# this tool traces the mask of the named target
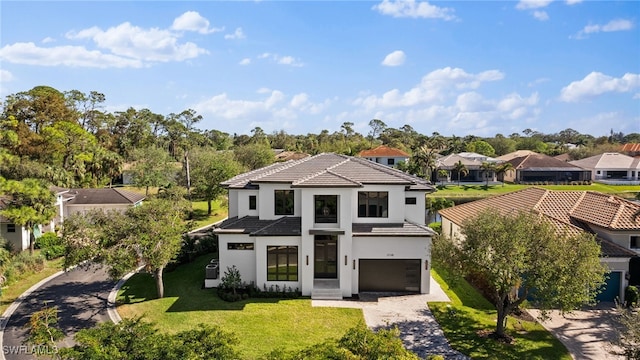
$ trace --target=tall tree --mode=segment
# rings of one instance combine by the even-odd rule
[[[103,213],[99,211],[89,213],[85,215],[73,215],[65,220],[63,228],[63,238],[67,251],[65,258],[65,268],[87,260],[93,260],[108,266],[110,275],[115,279],[141,266],[155,279],[158,298],[164,297],[163,275],[165,266],[176,256],[180,249],[183,235],[187,229],[186,219],[189,206],[185,201],[175,201],[163,199],[147,201],[144,205],[128,209],[124,214],[117,212]]]
[[[486,185],[485,185],[488,189],[489,184],[489,180],[490,176],[492,176],[496,170],[496,164],[493,162],[485,161],[480,165],[480,169],[484,176],[486,180]]]
[[[0,210],[0,214],[16,225],[27,227],[30,233],[30,253],[33,253],[35,242],[34,228],[36,225],[45,224],[51,221],[56,215],[55,199],[54,195],[41,180],[33,179],[25,179],[21,181],[13,180],[6,180],[0,177],[0,195],[5,195],[7,199],[5,208]]]
[[[513,164],[509,162],[505,162],[498,164],[495,168],[495,172],[497,176],[504,175],[505,173],[514,169]],[[504,187],[504,177],[502,180],[502,184]]]
[[[233,153],[229,152],[218,152],[203,148],[196,148],[191,152],[192,162],[192,178],[195,193],[207,201],[207,212],[210,216],[212,209],[211,202],[224,193],[225,189],[219,184],[242,172],[242,167],[240,163],[235,160]]]
[[[275,156],[272,149],[268,146],[263,144],[249,144],[234,148],[235,157],[242,165],[251,170],[257,169],[272,164],[275,160]]]
[[[557,229],[547,220],[534,213],[523,212],[505,214],[493,209],[489,209],[464,222],[461,230],[462,238],[453,240],[443,236],[434,241],[433,257],[438,266],[446,267],[458,274],[479,276],[486,285],[491,301],[497,309],[497,322],[495,334],[498,338],[508,338],[505,333],[506,317],[531,296],[536,306],[543,310],[555,308],[565,312],[593,302],[604,281],[605,267],[599,262],[600,247],[593,235],[582,232],[578,235]]]
[[[175,166],[175,162],[165,150],[151,145],[150,147],[137,149],[132,152],[132,165],[133,183],[138,187],[144,187],[147,197],[149,192],[149,187],[155,187],[159,188],[175,181],[177,170]]]
[[[454,170],[455,170],[457,174],[458,186],[460,186],[460,182],[461,176],[467,176],[469,172],[468,168],[463,164],[461,160],[458,161],[458,162],[454,164]]]
[[[387,127],[387,126],[382,120],[376,119],[371,119],[369,123],[369,128],[370,126],[371,130],[369,134],[371,143],[371,146],[373,146],[373,142]]]

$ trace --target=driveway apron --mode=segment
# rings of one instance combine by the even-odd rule
[[[2,336],[4,358],[8,360],[37,359],[32,353],[32,347],[26,344],[27,328],[30,316],[35,312],[42,309],[44,304],[58,307],[59,327],[65,335],[64,339],[59,342],[57,346],[66,347],[74,345],[73,337],[79,330],[92,327],[102,322],[109,320],[107,309],[108,305],[107,301],[109,293],[114,286],[115,282],[110,280],[105,269],[93,265],[75,268],[52,279],[25,297],[7,321]]]

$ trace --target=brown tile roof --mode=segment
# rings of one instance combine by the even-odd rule
[[[515,158],[508,160],[516,170],[534,170],[540,171],[544,170],[549,171],[565,171],[569,170],[578,171],[582,171],[583,169],[577,166],[547,155],[534,153],[521,157]]]
[[[324,153],[299,160],[273,164],[269,166],[239,175],[222,183],[229,188],[244,188],[254,186],[260,183],[287,183],[301,187],[360,187],[366,184],[392,184],[405,185],[413,190],[435,191],[428,181],[405,173],[401,171],[361,158],[347,156],[330,153]]]
[[[493,208],[504,214],[514,211],[536,211],[554,223],[558,229],[574,233],[580,229],[584,231],[590,231],[587,225],[593,225],[614,231],[640,230],[640,216],[633,216],[640,211],[640,205],[622,198],[591,191],[553,191],[532,187],[518,191],[471,202],[439,211],[440,215],[458,224],[462,224],[465,220],[474,216],[484,209]],[[604,255],[613,256],[608,251],[619,253],[620,249],[614,250],[615,244],[611,245],[604,243],[605,239],[600,239],[606,246],[601,247]],[[627,250],[627,255],[631,254],[631,250]]]
[[[79,205],[123,204],[128,204],[132,205],[145,199],[145,196],[131,191],[114,188],[103,188],[99,189],[71,189],[69,194],[74,195],[73,199],[66,204]]]
[[[417,237],[435,236],[435,232],[428,227],[412,223],[407,222],[403,223],[394,224],[368,223],[352,223],[352,236],[356,237],[361,236],[394,236]]]
[[[363,157],[410,157],[409,154],[399,149],[390,147],[383,145],[381,145],[373,149],[364,150],[359,153],[358,156]]]
[[[622,146],[622,148],[621,152],[640,152],[640,143],[627,143]]]
[[[529,150],[518,150],[498,157],[496,158],[500,160],[507,161],[516,158],[525,156],[533,154],[537,154],[536,152]]]

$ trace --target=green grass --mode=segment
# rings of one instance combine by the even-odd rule
[[[454,278],[442,270],[432,269],[432,275],[451,299],[451,303],[437,302],[432,302],[428,304],[436,319],[441,326],[452,347],[474,359],[572,359],[564,345],[538,323],[508,317],[507,333],[515,338],[513,344],[505,344],[487,337],[486,334],[494,330],[496,323],[496,312],[494,307],[463,279]]]
[[[511,192],[534,186],[532,185],[509,184],[501,185],[489,185],[488,187],[483,183],[471,185],[449,185],[441,186],[436,184],[438,189],[435,193],[428,195],[432,197],[461,198],[467,197],[472,198],[477,198],[484,197]],[[537,185],[535,186],[551,190],[566,190],[581,191],[588,190],[617,195],[622,197],[629,198],[635,197],[637,193],[640,193],[640,185],[607,185],[598,183],[594,183],[590,185]]]
[[[192,202],[193,215],[194,225],[194,229],[202,227],[219,221],[227,217],[228,211],[226,207],[226,200],[218,199],[212,201],[212,208],[211,215],[207,215],[207,201],[196,201]]]
[[[3,313],[18,297],[32,286],[44,279],[54,274],[62,269],[63,258],[59,258],[52,260],[45,260],[45,266],[42,271],[34,273],[25,274],[17,281],[12,283],[7,286],[2,288],[0,299],[0,313]]]
[[[157,300],[154,282],[150,276],[145,274],[137,274],[128,280],[118,295],[118,311],[123,318],[142,316],[148,321],[154,322],[160,331],[172,333],[193,328],[199,323],[216,324],[228,331],[234,332],[239,338],[238,348],[244,359],[256,359],[276,349],[297,350],[322,342],[330,338],[339,338],[350,328],[365,321],[360,309],[322,308],[311,307],[311,300],[307,299],[284,300],[272,299],[250,299],[232,303],[224,302],[218,298],[214,289],[202,289],[204,266],[214,255],[206,255],[189,264],[184,265],[165,275],[165,298]]]

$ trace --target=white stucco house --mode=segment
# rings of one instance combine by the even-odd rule
[[[614,181],[622,184],[626,183],[633,184],[637,184],[640,179],[640,157],[633,157],[623,154],[609,152],[586,158],[568,162],[571,164],[591,171],[592,175],[592,180],[601,182]]]
[[[425,225],[425,195],[435,190],[427,181],[365,159],[328,153],[324,153],[303,159],[278,163],[237,176],[223,183],[228,189],[229,217],[215,230],[219,240],[219,263],[221,276],[228,267],[237,266],[244,282],[254,282],[257,287],[276,285],[299,289],[303,295],[318,299],[339,299],[353,296],[365,291],[379,291],[428,293],[430,286],[430,261],[431,239],[435,233]],[[206,279],[205,286],[214,287],[219,285],[221,279]]]
[[[56,214],[50,223],[39,225],[35,233],[37,237],[41,233],[53,231],[62,224],[65,218],[75,213],[85,213],[92,210],[98,209],[104,211],[126,211],[128,208],[141,205],[146,196],[133,192],[116,188],[84,189],[69,189],[57,187],[51,187],[50,189],[55,195]],[[28,249],[30,244],[30,230],[22,226],[14,224],[4,217],[0,216],[0,236],[9,242],[15,251],[19,251]],[[7,199],[0,199],[0,209],[6,206]]]

